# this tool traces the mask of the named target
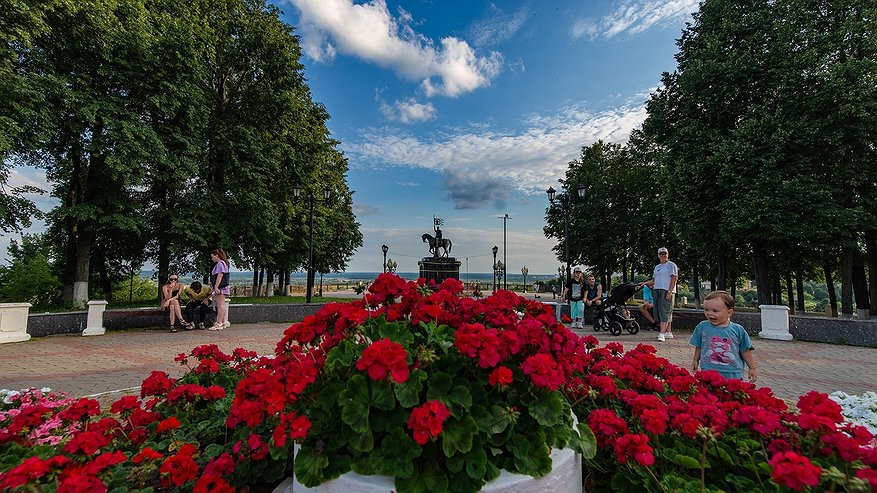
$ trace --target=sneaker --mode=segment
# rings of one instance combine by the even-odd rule
[[[223,330],[223,325],[221,324],[214,324],[214,325],[206,329],[207,330],[212,331],[216,331]]]
[[[198,324],[198,329],[204,330],[205,328],[205,324],[202,322]]]
[[[666,339],[673,339],[674,337],[675,336],[671,333],[673,332],[668,332],[664,334],[664,335]]]
[[[657,341],[660,342],[665,342],[665,334],[659,334],[657,337]]]
[[[229,328],[231,325],[232,324],[228,321],[227,321],[225,322],[224,323],[224,328]]]

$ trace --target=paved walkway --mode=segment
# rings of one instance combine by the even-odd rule
[[[176,355],[201,344],[214,343],[227,352],[240,347],[271,355],[287,324],[264,323],[259,324],[238,324],[219,332],[199,331],[171,333],[155,330],[125,331],[92,337],[70,336],[56,336],[0,345],[0,388],[17,389],[32,387],[47,387],[76,396],[100,394],[138,387],[151,370],[163,370],[177,377],[185,370],[173,361]],[[799,396],[811,390],[826,392],[840,390],[853,394],[877,390],[877,349],[804,342],[786,342],[754,339],[756,359],[759,366],[759,385],[768,386],[780,397],[794,403]],[[655,342],[655,332],[642,332],[635,336],[625,334],[617,337],[584,329],[579,334],[594,334],[603,343],[617,341],[629,349],[640,343],[656,345],[659,355],[687,368],[691,364],[692,350],[687,343],[689,334],[679,333],[675,339],[663,343]]]

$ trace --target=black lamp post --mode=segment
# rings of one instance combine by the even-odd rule
[[[493,283],[493,291],[497,291],[497,280],[496,276],[497,266],[497,261],[496,259],[498,251],[498,246],[494,246],[492,249],[493,257],[493,272],[494,276]]]
[[[566,279],[571,278],[571,268],[570,245],[569,227],[570,201],[569,193],[565,193],[563,196],[563,200],[559,201],[561,206],[564,217],[564,237],[566,268]],[[556,205],[556,192],[551,186],[546,192],[548,195],[549,200],[552,205]],[[584,198],[586,189],[585,185],[581,184],[576,189],[579,198]]]
[[[507,265],[507,259],[506,236],[506,226],[507,220],[511,219],[507,212],[502,216],[497,217],[503,220],[503,263]],[[507,283],[507,279],[503,279],[503,289],[508,289]]]
[[[313,264],[313,227],[314,205],[314,196],[312,192],[308,191],[307,196],[309,207],[309,240],[308,255],[307,276],[306,303],[311,303],[315,278],[315,274]],[[293,192],[295,199],[300,196],[302,189],[301,183],[293,186]],[[328,201],[331,196],[331,190],[328,186],[323,189],[323,200]]]
[[[504,264],[501,260],[496,263],[495,268],[495,275],[498,280],[497,285],[504,283],[506,278],[505,273],[506,266]]]
[[[381,249],[383,253],[383,272],[386,273],[387,271],[387,254],[389,249],[387,245],[385,244],[381,246]]]

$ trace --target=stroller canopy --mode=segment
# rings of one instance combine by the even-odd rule
[[[608,298],[607,297],[607,302],[618,304],[623,304],[637,292],[640,286],[636,283],[624,283],[612,288],[612,289]]]

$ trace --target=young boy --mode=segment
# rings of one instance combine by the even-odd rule
[[[753,348],[749,335],[741,325],[730,321],[734,306],[734,300],[726,291],[712,291],[704,300],[703,309],[707,319],[697,325],[689,341],[695,348],[692,369],[693,373],[700,369],[717,371],[726,378],[742,380],[744,361],[748,369],[748,381],[754,383],[757,379],[757,371],[753,353]]]

